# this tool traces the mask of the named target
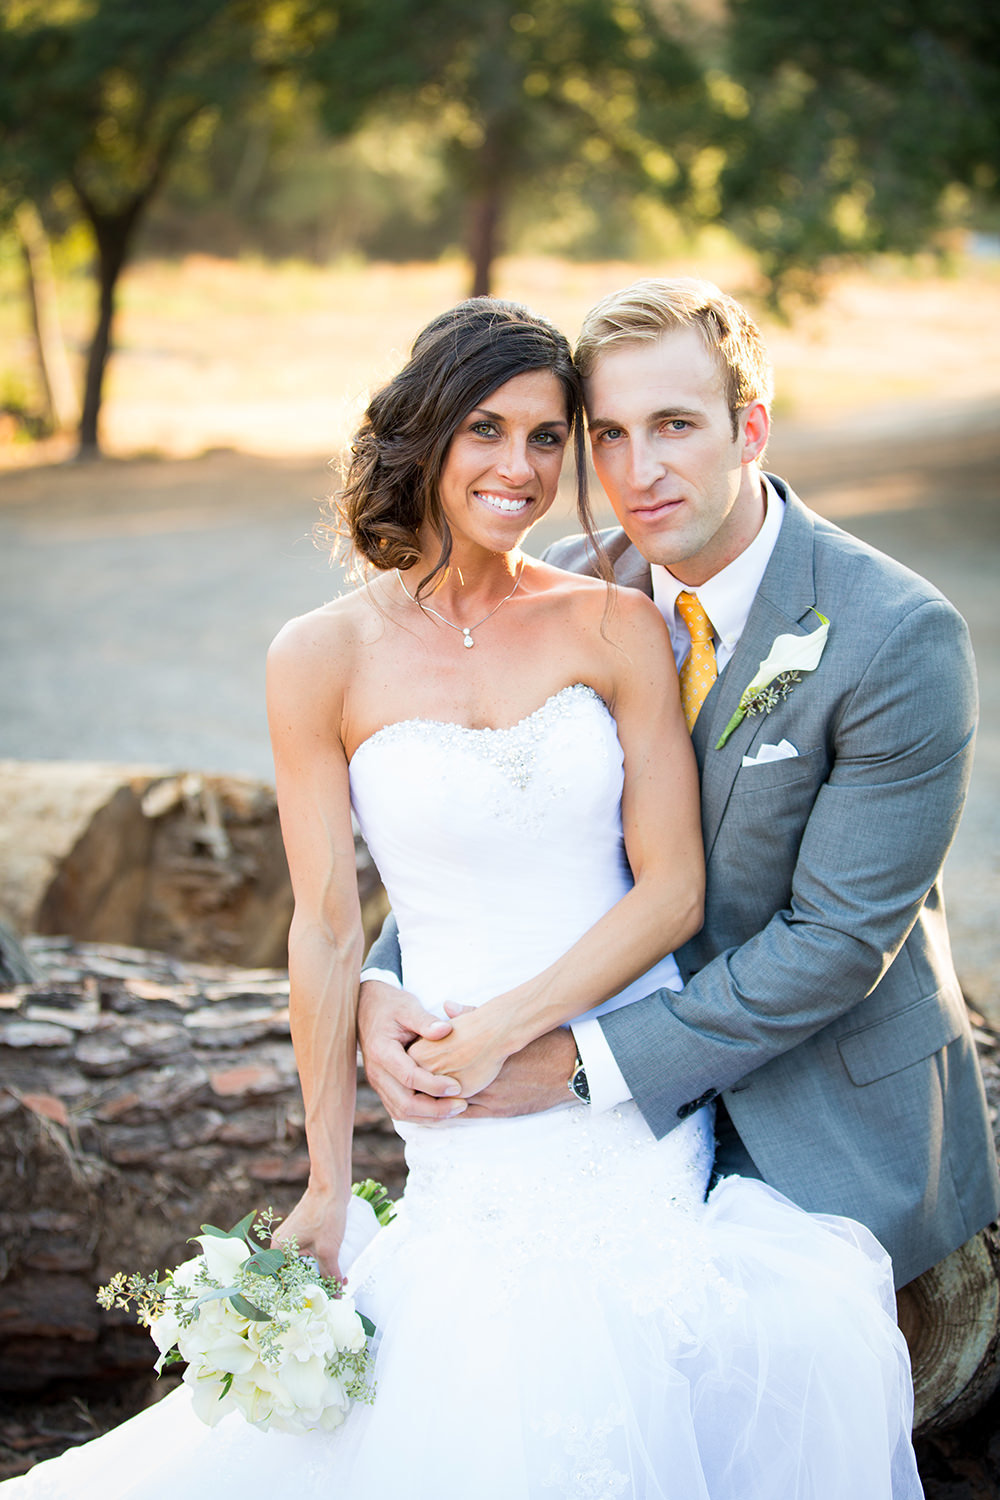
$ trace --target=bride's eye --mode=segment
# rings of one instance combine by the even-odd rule
[[[479,420],[472,424],[469,430],[476,435],[486,437],[495,436],[497,432],[496,425],[490,421],[484,420]]]

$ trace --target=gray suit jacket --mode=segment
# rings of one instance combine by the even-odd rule
[[[719,1094],[763,1178],[807,1210],[848,1214],[869,1226],[890,1252],[900,1286],[942,1258],[995,1217],[1000,1201],[995,1156],[969,1022],[951,959],[940,885],[941,868],[961,814],[971,763],[976,707],[974,671],[966,627],[952,606],[927,582],[809,511],[780,479],[772,479],[787,504],[782,529],[737,649],[704,703],[692,737],[701,770],[707,889],[705,926],[677,955],[686,986],[679,994],[665,990],[603,1017],[601,1024],[643,1114],[658,1135]],[[745,718],[721,751],[714,747],[776,635],[808,632],[819,625],[813,607],[832,621],[822,662],[770,714]],[[619,583],[651,591],[649,567],[620,530],[604,536]],[[574,571],[595,571],[585,538],[571,538],[550,548],[546,560]],[[743,768],[743,756],[785,738],[799,750],[795,757]]]

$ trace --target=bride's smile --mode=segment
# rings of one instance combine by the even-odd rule
[[[539,369],[515,376],[484,398],[459,425],[446,454],[439,481],[438,495],[442,513],[452,533],[457,560],[481,548],[493,554],[514,549],[527,531],[553,505],[570,428],[564,388],[551,369]]]

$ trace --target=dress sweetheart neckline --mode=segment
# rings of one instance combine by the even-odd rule
[[[587,683],[577,682],[568,685],[549,695],[541,704],[510,726],[469,726],[447,720],[418,716],[391,722],[381,726],[359,742],[350,758],[349,767],[353,764],[361,750],[391,731],[410,726],[430,726],[459,731],[469,735],[506,735],[522,729],[566,695],[582,690],[601,705],[610,718],[610,709],[601,695]]]

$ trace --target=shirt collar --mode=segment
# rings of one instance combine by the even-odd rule
[[[786,504],[766,476],[762,474],[761,479],[766,508],[763,524],[751,543],[729,564],[702,585],[690,588],[675,578],[664,565],[651,564],[653,596],[672,633],[681,632],[687,637],[687,631],[675,608],[678,594],[686,589],[697,596],[710,619],[717,639],[729,655],[735,649],[743,630],[778,537]]]

